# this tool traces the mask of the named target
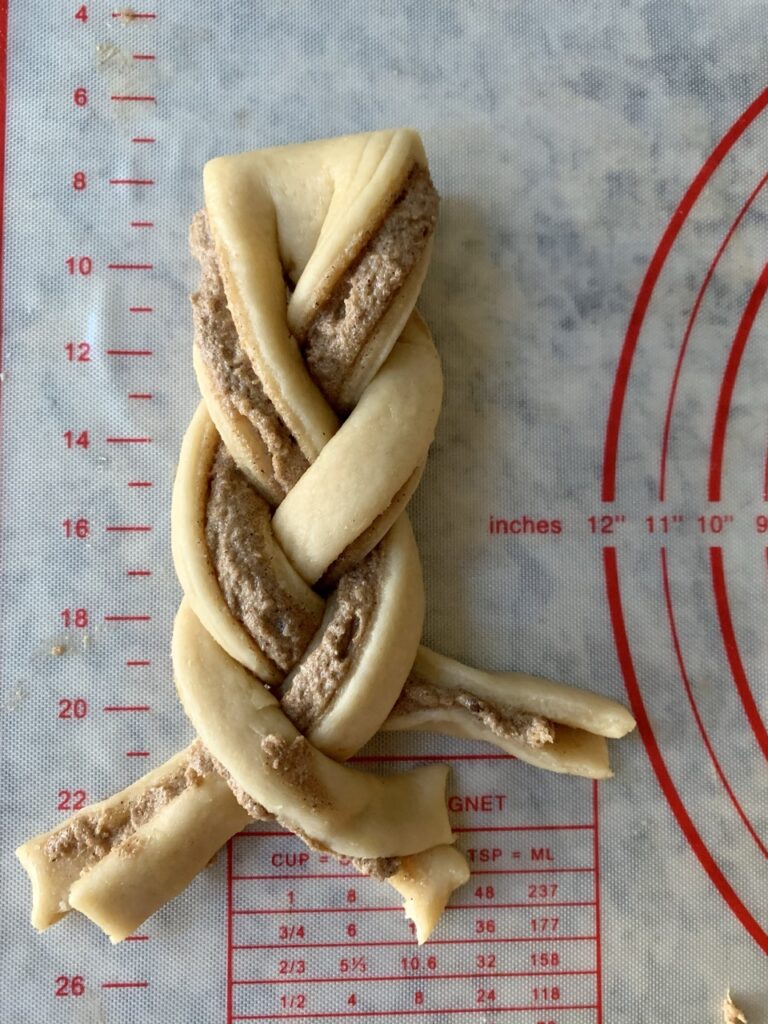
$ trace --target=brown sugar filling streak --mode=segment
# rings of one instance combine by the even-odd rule
[[[400,697],[391,712],[392,718],[424,710],[457,708],[469,714],[500,739],[519,739],[535,750],[555,741],[555,724],[543,716],[501,708],[489,701],[481,699],[468,691],[443,691],[412,673],[407,680]]]
[[[200,784],[203,778],[216,770],[214,762],[202,742],[198,740],[191,747],[188,756],[178,769],[146,790],[138,797],[92,813],[84,812],[76,816],[50,835],[44,849],[45,856],[53,863],[62,857],[85,858],[84,871],[115,849],[127,857],[133,852],[131,840],[140,827],[147,823],[159,809],[165,806],[187,789]]]
[[[365,356],[366,343],[420,257],[436,226],[439,199],[427,169],[417,165],[411,170],[402,190],[369,241],[343,276],[309,328],[306,339],[306,362],[311,375],[331,405],[335,408],[339,405],[339,392],[344,382]]]
[[[270,455],[273,478],[283,496],[291,489],[308,466],[308,462],[271,402],[242,347],[228,305],[205,210],[195,215],[190,232],[190,249],[200,263],[201,273],[198,289],[191,297],[192,303],[195,341],[203,361],[214,380],[219,395],[228,406],[248,419],[261,437]]]

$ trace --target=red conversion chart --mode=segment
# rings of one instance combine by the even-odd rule
[[[431,940],[419,948],[396,892],[385,884],[361,877],[351,866],[308,849],[292,835],[270,824],[256,825],[233,838],[228,849],[228,958],[227,1021],[398,1019],[441,1018],[483,1020],[487,1015],[533,1024],[599,1024],[602,1020],[600,965],[598,791],[596,782],[545,778],[533,817],[528,796],[516,806],[523,768],[502,754],[464,754],[441,758],[453,767],[449,804],[459,847],[466,853],[472,872],[470,881],[457,891]],[[367,762],[399,761],[398,769],[426,759],[399,755],[358,758]],[[569,786],[568,800],[550,798],[549,786]],[[553,815],[553,808],[568,806],[568,817]]]

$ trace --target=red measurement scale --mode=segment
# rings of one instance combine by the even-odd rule
[[[171,565],[168,521],[175,460],[195,402],[187,292],[195,284],[185,228],[201,199],[200,168],[216,153],[403,121],[421,127],[444,198],[442,233],[421,305],[443,354],[447,389],[438,438],[412,514],[426,570],[429,644],[484,667],[525,669],[575,681],[631,703],[639,734],[612,751],[618,777],[605,785],[537,773],[486,747],[430,737],[381,737],[354,760],[369,770],[394,771],[437,758],[451,765],[450,814],[472,878],[453,898],[429,944],[418,948],[394,892],[265,824],[246,829],[189,889],[117,948],[75,914],[41,937],[27,927],[29,884],[8,857],[0,869],[12,906],[7,1017],[21,1021],[110,1020],[502,1021],[523,1024],[623,1024],[666,1019],[684,1005],[692,1020],[714,1020],[728,984],[754,1024],[767,1004],[768,869],[765,593],[768,582],[768,468],[766,258],[768,99],[761,79],[744,99],[684,112],[660,103],[651,122],[661,141],[645,167],[637,158],[637,137],[607,100],[587,100],[553,74],[551,53],[572,53],[558,16],[532,5],[512,30],[500,8],[473,24],[472,43],[458,45],[435,4],[418,8],[437,49],[455,55],[449,82],[435,69],[434,106],[421,90],[381,88],[382,112],[361,114],[358,84],[339,87],[339,111],[307,71],[296,41],[308,38],[300,4],[268,17],[173,1],[124,7],[95,0],[45,9],[0,0],[9,85],[4,193],[2,424],[2,566],[9,588],[0,653],[5,754],[11,766],[11,847],[158,765],[191,737],[174,695],[169,660],[171,621],[180,596]],[[381,64],[367,42],[343,54],[358,83],[378,71],[419,66],[422,31],[393,32],[376,30]],[[367,3],[318,9],[317,39],[371,40],[379,10]],[[614,28],[594,12],[589,61],[605,62],[605,82],[624,82],[630,63],[602,53]],[[488,90],[478,93],[475,52],[493,55],[502,39],[505,57],[488,57]],[[661,197],[636,217],[645,186]]]
[[[431,759],[450,762],[454,775],[449,799],[459,846],[467,856],[472,873],[469,883],[454,897],[436,937],[425,946],[415,947],[411,928],[404,927],[401,903],[390,888],[365,881],[352,867],[303,848],[286,832],[258,826],[237,835],[228,846],[228,982],[227,1021],[283,1019],[301,1015],[320,1020],[456,1016],[460,1019],[482,1020],[489,1014],[569,1014],[569,1019],[600,1020],[599,815],[597,785],[580,786],[569,819],[534,822],[516,806],[514,759],[477,748],[477,752],[433,755]],[[422,752],[410,755],[371,754],[354,759],[363,767],[405,768],[431,758]]]

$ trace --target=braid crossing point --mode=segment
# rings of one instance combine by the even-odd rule
[[[177,693],[199,737],[190,747],[124,791],[21,846],[18,852],[33,881],[33,925],[44,929],[73,907],[88,915],[117,942],[190,881],[224,842],[251,818],[274,817],[313,848],[352,859],[361,872],[385,879],[403,895],[421,942],[429,935],[452,891],[469,877],[465,859],[455,848],[445,805],[446,767],[436,765],[389,777],[370,775],[342,764],[381,729],[417,729],[484,739],[540,767],[596,777],[609,775],[605,738],[629,732],[633,720],[620,704],[529,675],[481,673],[419,646],[425,606],[420,560],[405,507],[421,476],[439,413],[442,391],[440,363],[428,329],[414,308],[428,266],[438,203],[419,136],[398,129],[218,158],[204,168],[205,208],[193,220],[190,245],[201,266],[200,286],[192,299],[195,338],[193,364],[203,399],[185,435],[174,490],[171,532],[175,565],[185,595],[174,626],[173,656]]]

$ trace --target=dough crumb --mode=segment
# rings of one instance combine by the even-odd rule
[[[127,63],[127,58],[121,52],[119,47],[112,43],[109,42],[96,44],[95,51],[96,62],[98,66],[116,62],[120,59],[122,63]]]
[[[747,1024],[747,1019],[743,1012],[734,1003],[731,996],[730,989],[728,989],[722,1005],[723,1020],[724,1024]]]
[[[65,644],[56,644],[50,648],[50,654],[57,657],[65,654],[68,650],[68,646]]]
[[[27,696],[27,692],[23,683],[18,683],[10,695],[0,702],[0,712],[11,712],[16,710],[23,703]]]
[[[133,8],[125,8],[114,13],[116,19],[128,23],[133,22],[139,18],[139,14]]]

